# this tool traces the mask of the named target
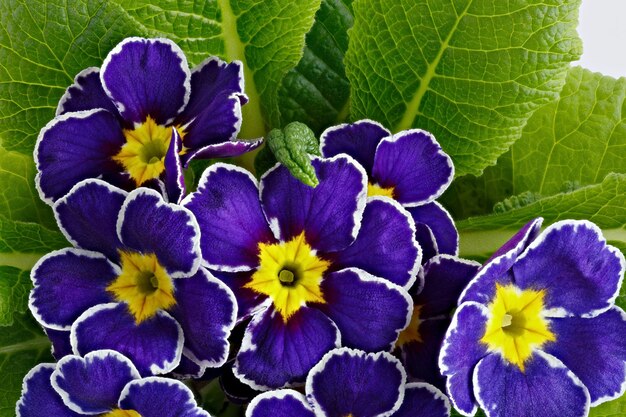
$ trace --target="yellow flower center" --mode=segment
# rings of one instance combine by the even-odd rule
[[[543,316],[545,291],[521,290],[513,285],[503,286],[496,283],[496,294],[492,302],[489,306],[490,314],[485,333],[481,340],[490,350],[500,352],[506,360],[515,365],[523,372],[525,363],[531,356],[534,349],[541,348],[545,343],[557,340],[550,330],[548,321]]]
[[[102,417],[142,417],[139,413],[133,410],[132,410],[115,409],[101,416]]]
[[[306,241],[304,232],[287,242],[271,244],[259,243],[259,267],[245,287],[270,297],[273,301],[275,307],[285,322],[304,305],[308,302],[325,303],[320,286],[323,274],[328,268],[331,263],[316,256],[315,252]]]
[[[383,196],[388,197],[393,199],[394,197],[394,187],[386,188],[384,188],[377,184],[373,184],[368,182],[368,186],[367,193],[368,197],[375,196]]]
[[[413,311],[409,325],[400,333],[397,341],[395,346],[400,347],[406,344],[413,342],[421,343],[423,341],[419,332],[420,321],[420,315],[421,305],[415,305]]]
[[[147,117],[146,121],[139,126],[133,129],[124,129],[123,133],[126,139],[125,143],[118,154],[113,157],[114,160],[122,164],[126,170],[138,186],[151,179],[157,178],[161,175],[165,168],[164,160],[171,141],[172,129],[177,127],[168,127],[157,124],[151,117]],[[183,130],[178,127],[178,131],[182,138],[184,134]]]
[[[129,311],[134,317],[136,322],[139,323],[153,316],[160,310],[169,308],[177,304],[174,295],[174,287],[171,279],[159,262],[154,254],[144,254],[120,251],[122,270],[121,274],[107,287],[107,291],[111,292],[117,301],[127,303]]]

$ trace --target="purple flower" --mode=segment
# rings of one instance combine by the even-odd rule
[[[306,381],[306,397],[297,391],[289,390],[281,390],[263,393],[252,401],[246,412],[246,417],[344,417],[348,416],[369,417],[446,417],[450,415],[450,405],[448,399],[437,388],[425,383],[405,383],[405,372],[398,360],[386,352],[371,353],[345,348],[340,348],[327,353],[323,358],[310,372]]]
[[[620,396],[626,389],[626,313],[614,304],[626,267],[624,256],[614,247],[607,245],[598,227],[587,221],[563,221],[553,224],[540,234],[541,218],[527,224],[485,264],[461,295],[460,306],[446,335],[439,362],[442,373],[448,377],[447,388],[455,407],[465,415],[473,415],[479,403],[489,417],[512,417],[534,415],[549,417],[584,417],[591,407]]]
[[[50,204],[63,196],[79,181],[89,178],[101,178],[123,188],[130,189],[143,185],[165,188],[170,200],[176,202],[185,193],[181,167],[195,157],[214,158],[239,155],[258,146],[260,141],[236,141],[241,124],[241,105],[248,101],[243,91],[243,72],[241,63],[237,61],[227,64],[215,57],[208,58],[190,72],[186,58],[180,48],[168,39],[127,38],[121,42],[108,54],[101,68],[87,68],[76,76],[74,84],[68,88],[58,105],[56,118],[41,130],[35,149],[35,159],[38,170],[36,182],[41,198]]]
[[[295,179],[283,165],[277,165],[263,176],[259,186],[251,174],[241,168],[224,164],[213,164],[203,175],[197,191],[183,200],[183,205],[194,213],[202,230],[201,246],[204,262],[236,292],[240,308],[239,321],[251,317],[233,369],[237,377],[255,389],[276,388],[303,381],[311,367],[328,351],[341,345],[372,351],[388,350],[408,323],[411,311],[411,299],[406,291],[415,281],[421,258],[419,247],[415,241],[413,220],[394,200],[366,196],[366,177],[361,167],[347,155],[328,159],[313,158],[312,163],[319,179],[319,186],[312,188]]]
[[[71,355],[63,357],[57,364],[47,363],[37,365],[24,378],[21,397],[16,406],[16,417],[77,417],[96,414],[105,417],[176,417],[180,416],[193,417],[211,417],[207,412],[198,407],[191,391],[181,382],[160,377],[141,378],[139,373],[131,361],[116,351],[108,350],[100,350],[89,353],[83,358]]]
[[[453,311],[457,306],[457,301],[461,293],[479,269],[480,264],[449,255],[437,255],[424,264],[422,271],[424,278],[423,288],[416,285],[410,290],[414,303],[413,314],[409,326],[400,335],[396,344],[395,352],[400,357],[407,372],[409,380],[425,381],[436,386],[441,389],[445,389],[445,378],[441,375],[438,365],[439,352],[447,329],[450,324]]]
[[[53,252],[43,257],[33,269],[31,275],[34,285],[30,298],[30,307],[34,316],[45,327],[54,344],[57,358],[68,352],[68,337],[73,354],[81,355],[100,349],[114,349],[129,357],[143,375],[171,372],[179,363],[182,355],[202,368],[222,366],[230,349],[227,339],[236,319],[236,302],[231,291],[204,268],[200,268],[200,236],[197,222],[187,209],[164,201],[156,191],[144,187],[128,193],[99,180],[83,180],[53,206],[60,229],[75,247]]]
[[[342,153],[350,155],[364,167],[368,176],[368,196],[381,195],[395,199],[409,211],[416,224],[416,237],[424,253],[423,263],[438,253],[454,255],[458,255],[458,233],[450,215],[436,200],[448,187],[454,176],[454,168],[450,157],[443,151],[433,135],[425,131],[416,129],[403,131],[393,135],[379,123],[369,120],[362,120],[352,124],[344,124],[329,128],[322,133],[320,140],[321,154],[326,157],[331,157]]]

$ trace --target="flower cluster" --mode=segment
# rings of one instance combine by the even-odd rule
[[[294,178],[286,166],[277,164],[257,179],[246,169],[220,161],[208,166],[191,193],[185,187],[184,169],[193,158],[225,158],[256,148],[262,142],[238,140],[244,94],[242,65],[210,57],[190,72],[184,53],[168,39],[127,38],[111,51],[101,67],[80,72],[59,103],[57,117],[42,129],[36,148],[37,184],[42,199],[52,206],[59,227],[72,246],[43,256],[31,272],[30,310],[50,338],[57,364],[39,364],[25,377],[17,417],[101,415],[105,417],[210,416],[197,405],[193,392],[179,380],[220,378],[228,397],[247,403],[246,417],[371,417],[449,417],[452,405],[464,415],[474,415],[479,404],[490,417],[541,415],[549,417],[585,417],[590,407],[621,395],[626,388],[626,314],[614,304],[626,267],[622,253],[606,243],[595,225],[581,221],[557,222],[540,234],[540,219],[529,223],[483,265],[458,257],[459,237],[451,216],[436,200],[454,179],[453,163],[430,133],[415,129],[393,134],[370,119],[329,128],[320,135],[320,156],[310,156],[319,185],[311,187]],[[229,393],[229,377],[248,390],[239,396]]]

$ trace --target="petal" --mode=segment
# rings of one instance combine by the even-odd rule
[[[230,164],[216,163],[209,167],[203,174],[196,191],[185,198],[182,204],[194,214],[200,226],[202,256],[209,268],[232,272],[250,270],[259,266],[258,245],[262,242],[269,242],[274,240],[261,208],[256,181],[250,173],[242,168]]]
[[[439,367],[443,375],[448,376],[448,393],[456,408],[465,415],[473,415],[476,409],[475,402],[471,388],[472,369],[487,353],[486,347],[479,341],[484,335],[490,312],[482,305],[472,302],[462,303],[456,312],[446,334],[439,356]]]
[[[60,396],[52,387],[50,383],[50,377],[55,368],[55,364],[42,363],[36,366],[24,377],[21,396],[16,406],[16,417],[39,417],[43,416],[66,417],[79,417],[83,414],[77,414],[65,406]]]
[[[372,178],[382,188],[394,188],[394,198],[402,204],[409,204],[413,205],[429,203],[440,196],[447,188],[454,177],[454,167],[451,159],[442,149],[431,133],[421,130],[415,129],[401,132],[382,140],[378,146],[372,171]]]
[[[246,405],[254,398],[261,393],[261,391],[255,390],[248,385],[239,380],[235,375],[233,371],[233,367],[234,361],[221,368],[223,369],[219,377],[220,387],[228,401],[240,405]]]
[[[316,417],[310,406],[307,402],[303,394],[293,390],[286,389],[263,393],[254,398],[246,410],[246,417]]]
[[[68,113],[58,116],[51,121],[41,130],[35,146],[34,158],[39,172],[35,178],[40,197],[49,204],[62,197],[76,184],[84,179],[116,174],[121,171],[121,167],[111,158],[119,152],[125,141],[124,135],[118,121],[114,115],[103,109]]]
[[[413,219],[416,224],[422,224],[428,227],[435,239],[437,249],[437,253],[444,254],[457,255],[459,247],[459,235],[453,220],[447,210],[437,202],[433,202],[419,206],[411,207],[407,208]],[[421,245],[421,241],[418,238],[418,241]]]
[[[392,415],[392,417],[412,417],[416,416],[425,417],[450,417],[450,403],[447,397],[438,389],[431,385],[424,383],[410,383],[406,385],[404,400],[399,410]]]
[[[326,129],[320,136],[320,146],[321,152],[324,157],[329,158],[341,154],[347,154],[353,158],[364,167],[367,173],[371,175],[377,146],[383,138],[391,136],[391,133],[380,124],[372,120],[364,119],[352,124],[343,124]]]
[[[415,225],[404,209],[396,202],[387,198],[369,197],[364,211],[360,229],[355,241],[344,250],[330,255],[333,262],[333,268],[337,270],[349,267],[354,267],[362,269],[376,276],[384,278],[398,285],[408,288],[415,282],[421,261],[421,250],[414,238],[415,232]]]
[[[173,203],[179,204],[183,197],[186,190],[182,167],[182,163],[179,154],[182,145],[180,137],[176,129],[172,129],[172,135],[169,147],[165,156],[164,161],[165,168],[164,175],[164,181],[169,201]]]
[[[123,409],[127,409],[134,410],[143,417],[211,417],[207,412],[198,407],[191,390],[180,381],[158,377],[150,377],[133,381],[127,384],[119,400],[119,406]]]
[[[201,268],[193,277],[176,282],[176,297],[177,303],[170,312],[182,327],[185,337],[185,355],[204,368],[209,367],[213,368],[221,366],[226,362],[230,348],[228,339],[236,321],[237,313],[237,305],[234,295],[226,285],[212,276],[206,269]]]
[[[546,346],[545,350],[559,359],[580,378],[590,392],[592,406],[596,406],[602,403],[621,396],[626,390],[626,314],[621,308],[614,306],[610,309],[594,318],[564,318],[551,320],[550,326],[557,338],[556,342]]]
[[[203,377],[205,374],[206,368],[201,366],[193,360],[187,357],[184,351],[179,364],[172,372],[172,375],[177,379],[181,380],[192,379],[197,379]]]
[[[414,380],[425,381],[436,386],[441,389],[445,389],[445,378],[442,376],[437,363],[441,347],[450,321],[444,318],[437,319],[428,319],[420,322],[418,328],[419,341],[411,341],[400,346],[400,356],[404,365],[410,380]]]
[[[474,301],[485,304],[489,304],[495,295],[496,287],[496,282],[504,286],[513,282],[513,276],[510,270],[520,255],[538,235],[540,230],[543,219],[538,218],[529,222],[498,250],[491,257],[478,272],[474,278],[468,285],[461,295],[459,302]]]
[[[265,390],[279,388],[295,382],[302,382],[311,368],[320,360],[325,353],[340,344],[340,334],[333,322],[321,312],[313,308],[302,307],[285,323],[280,315],[272,307],[256,315],[247,327],[243,342],[233,369],[236,377],[256,390]]]
[[[209,145],[222,143],[236,139],[242,123],[241,105],[248,101],[243,91],[243,65],[238,60],[228,64],[216,57],[210,57],[192,70],[191,77],[191,94],[189,102],[183,113],[176,119],[176,124],[184,126],[185,135],[184,142],[187,149],[199,149]]]
[[[165,203],[159,193],[153,190],[145,188],[140,188],[129,194],[120,212],[117,225],[117,232],[120,239],[126,246],[142,253],[154,253],[161,264],[172,278],[186,277],[195,274],[201,262],[200,249],[200,231],[197,223],[192,213],[185,208],[175,204]]]
[[[261,179],[260,192],[263,209],[275,236],[282,241],[288,241],[305,231],[307,241],[314,249],[325,252],[342,250],[354,241],[359,230],[361,220],[366,201],[366,175],[362,168],[350,157],[343,155],[328,159],[313,158],[312,163],[320,183],[314,188],[306,185],[291,175],[287,168],[279,164],[265,173]]]
[[[230,273],[212,270],[211,271],[212,274],[228,286],[235,296],[238,305],[237,312],[237,324],[244,321],[266,307],[261,304],[266,300],[266,296],[248,288],[243,287],[250,281],[253,272],[248,271],[235,273]]]
[[[90,110],[100,108],[105,109],[114,115],[119,116],[117,109],[105,92],[102,86],[100,78],[100,69],[96,67],[90,67],[83,70],[76,75],[74,79],[74,83],[66,89],[58,104],[55,116],[71,112]]]
[[[368,354],[362,351],[345,348],[340,348],[329,352],[311,371],[307,378],[306,385],[307,398],[314,407],[320,416],[389,416],[401,406],[404,394],[406,376],[403,367],[397,359],[387,352],[372,353]]]
[[[415,298],[415,304],[421,306],[420,315],[421,318],[435,317],[442,315],[448,316],[457,306],[457,301],[461,293],[476,274],[480,267],[479,263],[447,255],[438,255],[427,262],[424,266],[424,286],[422,290]]]
[[[30,295],[29,305],[32,313],[41,324],[56,330],[69,330],[73,322],[87,309],[97,304],[112,301],[105,288],[120,274],[119,268],[110,262],[101,254],[78,249],[69,248],[55,251],[41,258],[31,272],[34,287]]]
[[[117,352],[110,350],[100,350],[86,354],[84,358],[71,355],[63,358],[58,364],[51,377],[51,384],[63,399],[66,405],[75,412],[83,414],[95,414],[106,413],[115,408],[124,387],[128,382],[140,378],[138,371],[129,359]]]
[[[125,304],[110,303],[94,306],[81,315],[74,323],[71,330],[71,343],[75,355],[84,355],[94,350],[109,349],[115,350],[132,360],[142,376],[168,372],[174,369],[180,361],[183,347],[183,332],[178,323],[167,313],[160,311],[153,317],[138,324],[129,313]]]
[[[250,139],[234,140],[217,144],[205,146],[196,150],[190,150],[185,154],[180,157],[186,167],[192,159],[213,159],[235,157],[251,151],[259,147],[263,142],[263,138],[258,139]]]
[[[505,363],[500,355],[495,354],[489,355],[480,361],[475,370],[473,380],[475,393],[479,403],[488,417],[522,417],[531,416],[554,417],[580,417],[587,416],[589,411],[589,393],[580,380],[557,359],[550,355],[538,351],[525,365],[524,373],[516,366]]]
[[[546,314],[554,316],[576,315],[593,316],[607,310],[614,302],[619,292],[626,267],[626,262],[622,253],[613,246],[607,245],[600,229],[593,223],[586,221],[561,221],[550,226],[530,245],[513,266],[516,284],[521,288],[545,289],[545,308],[552,311]]]
[[[118,109],[122,117],[129,122],[143,123],[149,115],[160,125],[168,125],[185,107],[190,97],[190,73],[185,55],[179,47],[172,41],[164,38],[148,39],[132,37],[123,40],[110,52],[102,64],[101,79],[104,89]]]
[[[118,251],[122,246],[116,232],[116,225],[119,212],[128,193],[101,180],[95,179],[89,179],[82,181],[72,188],[69,193],[57,201],[53,207],[55,216],[60,229],[68,240],[76,247],[101,252],[113,261],[119,261],[119,255]]]
[[[60,360],[62,358],[67,355],[72,355],[72,350],[70,340],[70,331],[55,330],[50,328],[43,328],[50,341],[52,345],[51,350],[52,355],[56,360]]]
[[[354,268],[350,268],[328,274],[322,282],[322,291],[326,304],[321,304],[317,307],[331,318],[341,332],[343,345],[368,351],[389,350],[402,330],[408,326],[412,311],[412,300],[404,289],[384,279],[373,276],[364,271]]]

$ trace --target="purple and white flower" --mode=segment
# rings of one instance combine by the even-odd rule
[[[238,61],[228,64],[215,57],[210,57],[190,71],[185,55],[177,45],[168,39],[126,38],[108,54],[101,68],[88,68],[79,73],[60,101],[57,110],[57,116],[41,130],[35,149],[35,160],[38,170],[36,182],[41,198],[50,204],[65,195],[76,183],[88,178],[100,178],[128,190],[143,185],[164,188],[171,201],[177,202],[185,192],[181,169],[193,158],[214,158],[240,155],[258,146],[261,141],[238,141],[237,136],[241,126],[241,106],[247,102],[244,87],[242,64]]]
[[[550,226],[540,234],[541,219],[536,219],[525,226],[484,265],[460,297],[460,306],[446,335],[439,362],[443,374],[448,377],[447,388],[455,407],[465,415],[473,415],[479,404],[489,417],[512,417],[534,415],[549,417],[585,417],[589,408],[622,395],[626,388],[626,313],[614,304],[623,279],[626,263],[620,251],[606,243],[599,228],[588,221],[561,221]]]
[[[351,156],[365,168],[368,176],[368,196],[381,195],[395,199],[407,209],[415,221],[416,229],[416,237],[424,253],[423,262],[438,254],[458,255],[458,233],[450,214],[436,200],[447,189],[454,177],[454,167],[450,158],[442,149],[432,134],[423,130],[414,129],[392,134],[380,124],[371,120],[362,120],[352,124],[344,124],[332,127],[323,132],[320,138],[320,148],[323,156],[330,157],[343,153]]]
[[[400,362],[387,352],[370,353],[346,348],[340,348],[327,353],[323,358],[310,372],[306,381],[306,397],[299,392],[289,389],[267,392],[255,397],[246,411],[246,417],[344,417],[348,416],[369,417],[448,417],[450,413],[450,404],[445,395],[434,386],[424,383],[406,383],[404,370]]]
[[[24,378],[21,397],[16,406],[16,417],[78,417],[88,415],[99,415],[103,417],[176,417],[180,416],[193,417],[211,417],[208,413],[197,406],[192,392],[181,382],[160,377],[141,378],[138,371],[130,360],[116,351],[108,350],[100,350],[88,353],[84,358],[71,355],[63,357],[57,364],[45,363],[37,365]]]
[[[277,165],[262,177],[259,185],[249,172],[235,166],[217,163],[206,170],[195,193],[190,194],[182,203],[196,216],[202,232],[201,247],[205,266],[214,270],[217,277],[226,281],[236,293],[240,308],[239,321],[250,318],[233,370],[241,380],[256,389],[278,388],[290,384],[303,382],[308,372],[329,350],[342,345],[370,351],[389,350],[409,321],[412,303],[406,290],[415,282],[421,259],[420,249],[415,240],[413,221],[396,201],[378,197],[367,198],[367,179],[362,167],[343,154],[331,159],[314,158],[312,163],[320,183],[314,189],[295,179],[283,165]]]
[[[101,349],[117,350],[131,359],[142,375],[169,373],[180,363],[182,354],[202,368],[220,366],[226,361],[229,349],[228,337],[236,319],[236,300],[228,287],[200,266],[200,234],[197,222],[188,210],[180,206],[164,202],[161,195],[149,188],[141,188],[128,193],[100,180],[83,180],[54,205],[55,216],[62,231],[74,247],[55,251],[43,257],[32,270],[31,277],[34,284],[29,303],[33,315],[46,328],[54,344],[55,355],[59,357],[67,353],[69,337],[72,353],[79,355]]]

